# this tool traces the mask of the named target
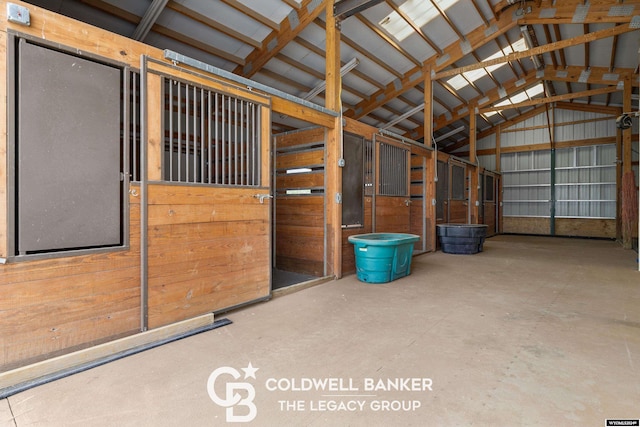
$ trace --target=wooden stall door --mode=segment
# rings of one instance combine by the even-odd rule
[[[377,136],[376,141],[376,189],[374,206],[375,232],[411,233],[411,207],[410,184],[410,149],[401,143],[390,139]]]
[[[465,165],[462,163],[451,161],[449,164],[449,197],[448,210],[449,212],[448,223],[461,224],[466,224],[468,221],[469,208],[468,197],[468,191],[467,174]]]
[[[182,72],[178,68],[167,71],[162,65],[149,62],[149,165],[155,158],[162,169],[149,166],[148,199],[147,235],[148,283],[148,325],[150,329],[186,319],[268,298],[271,291],[271,212],[270,111],[267,98],[238,89],[234,91],[214,80]],[[153,92],[152,81],[164,89]],[[164,144],[153,144],[156,137]]]
[[[447,223],[449,218],[449,192],[448,177],[449,171],[448,164],[442,161],[438,161],[437,164],[436,198],[436,224]]]
[[[483,219],[482,223],[487,225],[487,235],[490,236],[497,234],[497,205],[496,201],[497,191],[497,180],[493,174],[484,174],[481,176],[482,184],[482,195],[483,204],[482,202]]]

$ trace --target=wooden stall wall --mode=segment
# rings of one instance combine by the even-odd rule
[[[325,128],[319,127],[274,136],[275,175],[275,265],[277,269],[321,277],[325,271],[325,197],[324,193],[325,177],[324,169],[325,153]]]
[[[0,372],[140,331],[140,207],[138,198],[131,196],[129,200],[129,232],[124,238],[130,245],[119,250],[37,260],[10,261],[0,266]],[[148,54],[155,50],[140,43],[69,19],[25,3],[15,2],[29,8],[31,15],[31,27],[25,27],[8,22],[3,12],[0,21],[1,95],[6,100],[7,43],[9,30],[60,45],[72,47],[78,51],[138,67],[140,54]],[[1,167],[0,175],[0,256],[8,257],[7,234],[7,182],[6,167]],[[0,164],[7,165],[7,103],[3,101],[0,114]],[[0,11],[7,11],[6,1],[0,1]]]
[[[144,330],[142,311],[144,252],[148,261],[148,326],[152,328],[269,296],[271,223],[270,214],[272,201],[255,197],[260,194],[269,195],[271,175],[269,102],[262,103],[262,116],[268,124],[260,129],[264,143],[261,156],[260,185],[230,189],[223,186],[213,187],[201,184],[184,185],[164,182],[162,163],[166,135],[162,117],[166,108],[161,93],[160,77],[154,74],[148,83],[148,182],[145,192],[134,182],[127,189],[124,246],[76,255],[59,253],[47,258],[23,259],[10,252],[9,237],[7,168],[0,168],[0,257],[4,258],[0,268],[0,372],[125,336],[134,335]],[[4,14],[0,20],[0,55],[4,64],[0,69],[0,94],[4,100],[7,94],[7,34],[8,30],[70,51],[139,69],[142,57],[153,58],[156,64],[172,65],[163,59],[162,51],[132,40],[15,0],[30,11],[31,25],[27,27],[8,22]],[[295,206],[285,206],[290,201],[285,197],[283,224],[295,226],[288,235],[308,233],[303,243],[299,239],[289,254],[300,254],[303,247],[311,254],[305,259],[313,272],[323,273],[323,195],[296,199]],[[273,96],[270,106],[274,111],[324,126],[334,124],[333,116]],[[0,115],[0,163],[7,165],[7,105],[4,101]],[[208,86],[214,78],[184,71],[175,78],[201,79],[196,85]],[[321,189],[325,183],[321,173],[312,182]],[[143,194],[147,199],[147,216],[141,218]],[[281,176],[280,185],[295,185],[285,176]],[[141,237],[146,235],[148,246],[141,252]],[[216,82],[232,91],[233,82]],[[0,11],[6,11],[6,1],[0,0]],[[145,220],[147,224],[147,235],[140,229]]]
[[[138,332],[140,327],[140,307],[139,200],[131,195],[130,202],[130,248],[119,251],[51,259],[8,263],[0,266],[0,372],[116,338]]]
[[[148,284],[149,328],[154,328],[199,315],[224,309],[267,297],[270,293],[270,203],[265,199],[262,204],[254,196],[258,191],[254,188],[214,188],[210,187],[149,184],[148,264]]]
[[[348,242],[348,237],[353,235],[371,233],[373,230],[372,211],[373,213],[373,189],[372,185],[366,187],[367,183],[372,184],[373,180],[371,176],[365,177],[364,202],[364,222],[363,227],[355,228],[342,228],[342,270],[344,274],[350,274],[355,273],[355,254],[353,245]],[[372,141],[374,133],[376,133],[378,129],[345,117],[344,130],[356,135],[362,136],[365,140]],[[373,164],[365,164],[365,172],[371,174],[373,170]]]

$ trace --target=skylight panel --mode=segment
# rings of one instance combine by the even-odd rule
[[[510,99],[511,103],[515,104],[528,100],[527,92],[523,91],[515,95],[513,95]]]
[[[457,75],[452,78],[448,80],[446,82],[456,90],[459,90],[468,85],[468,82],[464,78],[462,75]]]
[[[527,95],[528,95],[530,99],[544,92],[544,88],[541,82],[535,86],[531,88],[526,90]]]
[[[423,27],[428,22],[439,16],[439,10],[430,2],[426,2],[423,0],[408,0],[398,7],[405,14],[419,27]],[[414,32],[413,28],[396,12],[394,11],[379,22],[379,25],[385,29],[395,38],[399,41],[402,41]],[[445,10],[460,0],[441,0],[437,3],[441,9]]]

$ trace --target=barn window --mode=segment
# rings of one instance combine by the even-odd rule
[[[10,35],[8,76],[11,82],[8,95],[9,132],[9,205],[13,206],[8,221],[10,239],[8,247],[10,255],[23,256],[122,246],[125,242],[125,218],[124,189],[128,181],[124,165],[125,143],[122,136],[125,123],[123,96],[127,91],[125,82],[128,71],[119,66],[107,63],[98,58],[82,56],[37,41]]]
[[[168,106],[165,110],[165,143],[163,167],[164,180],[173,182],[230,185],[235,186],[260,186],[260,149],[261,145],[260,118],[260,105],[247,100],[176,80],[165,79],[164,96]]]
[[[408,173],[409,169],[408,166],[409,158],[407,149],[388,144],[382,143],[379,146],[379,165],[380,163],[378,194],[389,196],[408,196]]]

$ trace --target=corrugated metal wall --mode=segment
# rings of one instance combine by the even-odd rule
[[[614,219],[616,215],[616,147],[612,144],[556,149],[555,170],[551,169],[551,150],[502,153],[501,158],[501,171],[503,175],[504,217],[551,217],[552,203],[555,203],[555,216],[569,218],[603,218]],[[556,142],[578,141],[606,137],[616,137],[615,117],[605,114],[569,110],[555,109],[553,115],[555,124],[554,137]],[[545,112],[504,130],[501,136],[501,147],[515,147],[532,144],[548,143],[550,137]],[[495,156],[478,156],[479,163],[486,168],[495,168]],[[488,148],[495,139],[487,138],[478,141]],[[555,174],[555,184],[552,189],[552,174]]]
[[[597,113],[578,111],[555,109],[555,141],[559,142],[589,139],[616,136],[617,130],[614,119],[609,115]]]
[[[504,217],[513,216],[538,217],[550,217],[551,183],[551,150],[540,151],[508,153],[501,156],[503,183],[503,213]]]
[[[616,218],[616,145],[599,145],[601,146],[578,147],[556,150],[556,217],[605,218]]]

